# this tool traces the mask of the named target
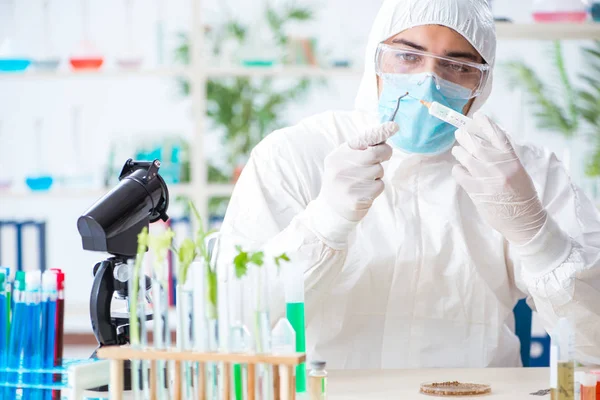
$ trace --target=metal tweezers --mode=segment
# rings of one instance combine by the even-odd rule
[[[390,122],[394,121],[395,118],[399,109],[400,104],[401,100],[409,95],[409,92],[405,92],[407,93],[403,95],[398,98],[397,102],[396,107],[390,119]]]

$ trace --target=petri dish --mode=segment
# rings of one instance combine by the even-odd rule
[[[463,383],[456,381],[450,381],[448,382],[434,382],[422,383],[420,389],[420,393],[428,395],[443,397],[474,396],[485,395],[491,393],[491,386],[487,384],[467,383]]]

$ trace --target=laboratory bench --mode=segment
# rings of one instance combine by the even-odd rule
[[[475,399],[488,398],[502,400],[522,400],[549,399],[550,395],[542,396],[535,396],[530,394],[549,388],[549,368],[495,368],[493,369],[435,369],[364,371],[358,370],[328,370],[327,400],[367,400],[399,399],[403,400],[440,398],[419,393],[420,384],[426,382],[436,382],[457,381],[467,383],[475,383],[490,384],[492,392],[487,395],[468,397],[446,397],[444,398]]]
[[[327,400],[403,400],[434,399],[443,397],[425,395],[419,393],[420,383],[427,382],[458,381],[463,382],[491,384],[492,393],[480,396],[448,397],[442,398],[471,399],[524,400],[549,399],[550,395],[540,396],[535,396],[531,394],[549,388],[549,368],[499,368],[497,369],[437,369],[368,371],[360,370],[328,370]],[[298,394],[296,400],[309,400],[306,394]],[[130,393],[125,393],[123,399],[133,399]],[[86,395],[94,395],[90,392],[85,392]]]

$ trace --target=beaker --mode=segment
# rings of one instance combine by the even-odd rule
[[[125,47],[122,50],[120,55],[116,58],[116,62],[119,67],[126,69],[133,69],[138,68],[141,66],[143,59],[140,53],[136,48],[134,44],[134,36],[133,32],[134,28],[133,11],[133,0],[124,0],[124,6],[125,6],[123,27]]]
[[[240,60],[242,65],[246,67],[269,67],[273,66],[282,60],[283,56],[281,53],[280,46],[276,39],[273,31],[265,20],[266,9],[256,21],[248,28],[246,40],[239,49]]]
[[[580,0],[534,0],[532,13],[533,19],[537,22],[584,22],[587,17],[587,11],[584,1]]]
[[[70,141],[72,145],[72,155],[67,158],[70,161],[64,164],[67,168],[65,175],[58,178],[58,183],[66,187],[73,188],[90,188],[97,184],[96,177],[89,171],[88,162],[83,156],[86,151],[86,147],[83,142],[84,140],[84,135],[82,127],[82,117],[83,111],[81,105],[72,106],[71,113],[71,134]]]
[[[7,23],[0,25],[0,72],[21,72],[26,70],[31,63],[30,57],[26,56],[23,48],[19,48],[19,43],[16,42],[18,31],[16,21],[16,6],[13,0],[4,4],[9,9],[5,12]]]
[[[43,0],[43,36],[39,42],[43,44],[43,48],[39,55],[32,61],[33,65],[36,69],[49,71],[56,70],[60,63],[60,58],[55,54],[52,39],[51,19],[50,0]]]
[[[34,155],[35,159],[34,161],[35,169],[32,173],[27,175],[25,180],[28,187],[34,191],[44,191],[49,189],[53,184],[54,179],[50,174],[46,172],[46,164],[44,155],[42,151],[43,135],[43,122],[42,118],[36,118],[34,122]]]
[[[69,62],[73,70],[97,70],[104,64],[104,58],[91,41],[89,28],[90,30],[89,5],[88,0],[82,0],[82,28],[83,36],[82,41],[69,60]]]

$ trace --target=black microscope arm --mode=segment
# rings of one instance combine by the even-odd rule
[[[94,279],[90,299],[90,313],[93,332],[100,346],[115,345],[120,345],[115,327],[111,323],[111,301],[115,290],[113,273],[114,265],[113,260],[108,259],[99,263],[95,269]]]

